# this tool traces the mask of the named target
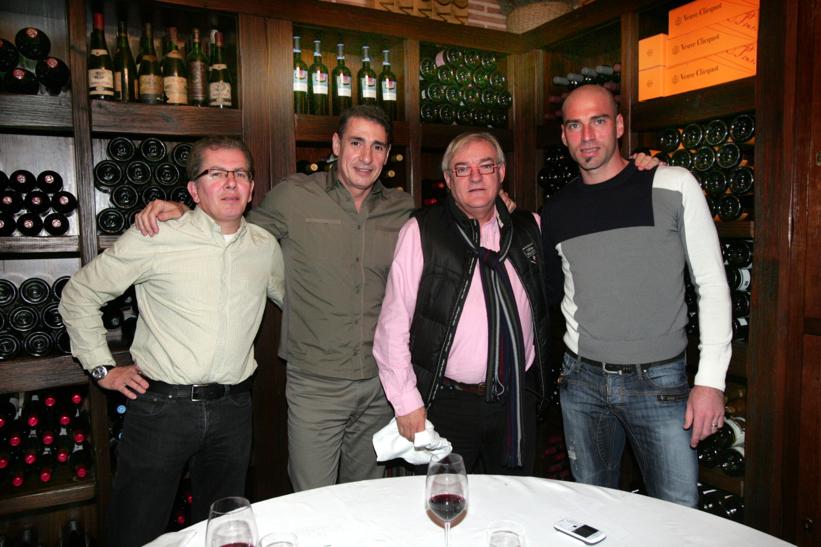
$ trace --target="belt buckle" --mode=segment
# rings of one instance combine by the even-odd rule
[[[195,395],[195,389],[202,387],[206,387],[209,385],[207,384],[195,384],[191,385],[191,392],[190,399],[192,402],[203,401],[208,399],[204,399],[196,398]]]
[[[622,369],[614,370],[608,370],[608,363],[604,362],[602,362],[602,369],[604,373],[609,374],[615,374],[622,375],[624,371]]]

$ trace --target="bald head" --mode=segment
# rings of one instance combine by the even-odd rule
[[[586,100],[598,96],[604,99],[610,108],[608,114],[615,118],[618,112],[618,106],[612,93],[602,86],[595,84],[588,84],[579,87],[570,92],[564,101],[561,108],[563,119],[567,119],[567,111],[569,107],[573,102],[581,99]]]

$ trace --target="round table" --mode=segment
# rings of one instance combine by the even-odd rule
[[[608,537],[599,544],[605,547],[625,546],[736,546],[751,547],[789,544],[751,528],[704,512],[632,493],[575,483],[537,478],[490,475],[469,475],[469,498],[467,514],[451,529],[450,547],[477,547],[487,545],[487,528],[492,521],[513,520],[524,526],[528,547],[584,547],[583,543],[554,530],[552,524],[565,517],[581,521],[605,532]],[[294,532],[298,535],[300,547],[365,547],[369,546],[414,547],[438,547],[444,545],[443,529],[425,510],[425,476],[413,476],[365,481],[315,489],[258,502],[253,505],[260,535],[276,531]],[[151,545],[204,546],[206,522],[201,522],[179,533],[162,536]]]

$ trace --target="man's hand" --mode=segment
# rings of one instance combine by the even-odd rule
[[[687,429],[692,428],[691,447],[696,448],[699,442],[717,431],[722,427],[724,420],[724,401],[723,392],[714,388],[703,386],[693,386],[688,399],[683,427]]]
[[[144,394],[149,386],[148,382],[140,373],[140,368],[135,364],[124,366],[118,366],[111,369],[105,377],[98,382],[101,387],[114,391],[118,391],[130,399],[137,399],[136,393]]]
[[[517,205],[510,196],[507,192],[500,188],[499,193],[499,197],[501,198],[509,213],[515,212]]]
[[[649,170],[654,168],[662,163],[658,158],[650,156],[641,152],[630,157],[633,159],[636,167],[640,171]]]
[[[188,210],[186,206],[179,202],[160,200],[152,201],[135,216],[134,224],[143,235],[152,237],[159,232],[159,221],[164,221],[181,217]]]
[[[403,416],[397,416],[396,420],[399,432],[401,435],[413,443],[415,433],[425,430],[426,412],[424,406],[422,406],[408,414]]]

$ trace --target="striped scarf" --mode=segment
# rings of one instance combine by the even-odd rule
[[[477,245],[458,224],[459,232],[470,249],[477,255],[488,320],[487,398],[488,402],[504,399],[506,403],[506,420],[504,465],[508,467],[522,467],[522,396],[525,356],[523,337],[518,311],[508,273],[505,264],[512,240],[512,229],[502,230],[500,250],[496,252]]]

